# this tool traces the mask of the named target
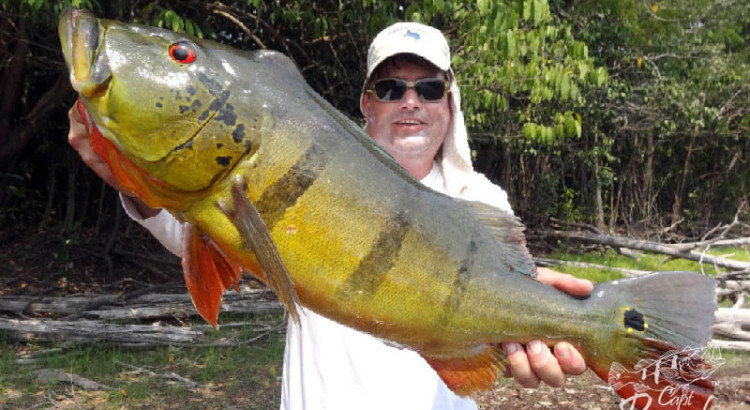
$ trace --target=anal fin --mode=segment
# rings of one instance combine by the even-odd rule
[[[246,196],[244,182],[239,178],[232,184],[232,204],[221,203],[217,204],[238,230],[248,251],[256,255],[257,260],[269,286],[286,307],[294,321],[298,322],[299,318],[296,306],[299,302],[290,273],[282,259],[267,227],[258,211]]]
[[[452,391],[461,396],[467,396],[477,391],[490,389],[500,373],[505,369],[506,365],[505,355],[499,345],[487,345],[482,347],[477,351],[464,356],[448,357],[439,357],[422,354],[425,359]]]
[[[215,246],[211,240],[203,235],[194,227],[186,224],[183,230],[183,241],[182,264],[185,281],[193,302],[200,315],[216,328],[220,304],[223,292],[232,286],[239,292],[239,281],[242,271],[239,265],[227,259]]]

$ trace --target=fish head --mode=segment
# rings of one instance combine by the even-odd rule
[[[67,67],[70,73],[70,81],[102,135],[109,140],[130,160],[154,178],[182,191],[199,191],[207,188],[226,175],[243,156],[250,154],[257,146],[262,127],[269,127],[270,116],[263,112],[263,101],[253,101],[253,93],[246,89],[237,92],[242,58],[234,58],[238,52],[222,45],[167,30],[101,19],[86,10],[68,9],[61,14],[58,28]],[[235,111],[236,98],[235,94],[243,94],[241,105],[246,108],[241,115]]]

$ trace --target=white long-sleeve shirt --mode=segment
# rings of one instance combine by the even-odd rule
[[[469,410],[478,408],[472,399],[459,397],[452,392],[423,358],[417,352],[392,346],[375,337],[340,324],[303,308],[299,324],[289,321],[287,327],[282,384],[281,410],[317,410],[321,409],[342,410],[383,410]],[[182,233],[180,223],[167,212],[161,212],[152,218],[143,219],[129,200],[123,197],[123,203],[128,214],[147,229],[169,250],[179,256]],[[460,196],[465,199],[479,201],[512,212],[505,192],[478,174],[470,175]],[[429,174],[420,181],[436,191],[447,193],[440,166],[436,163]]]

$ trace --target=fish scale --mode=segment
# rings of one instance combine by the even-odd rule
[[[183,223],[182,262],[187,288],[199,313],[216,327],[223,290],[236,286],[244,270],[268,284],[296,320],[298,304],[336,321],[421,354],[453,391],[464,396],[491,386],[506,364],[500,344],[509,341],[569,341],[580,351],[589,367],[607,381],[611,367],[633,376],[613,385],[621,396],[630,397],[645,389],[655,400],[664,389],[680,389],[694,395],[690,410],[712,403],[710,366],[697,359],[691,362],[706,378],[635,379],[637,363],[670,355],[688,360],[684,347],[705,347],[716,307],[714,279],[696,273],[664,272],[596,285],[590,297],[580,300],[533,280],[536,270],[525,244],[522,225],[515,216],[483,204],[454,199],[428,189],[411,176],[357,126],[313,91],[290,60],[277,52],[262,51],[247,53],[168,31],[98,19],[87,11],[69,9],[61,14],[59,30],[63,52],[95,152],[102,157],[125,190],[141,198],[148,206],[164,208]],[[176,48],[196,57],[189,61],[169,55]]]

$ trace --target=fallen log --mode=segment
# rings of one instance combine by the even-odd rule
[[[552,230],[544,232],[542,236],[549,238],[560,239],[567,239],[587,243],[603,245],[619,248],[635,249],[668,255],[674,257],[686,259],[736,270],[750,270],[750,263],[712,256],[702,253],[678,249],[671,245],[654,242],[600,234],[591,234],[580,232]]]
[[[731,341],[714,339],[708,343],[708,347],[721,349],[725,350],[729,350],[742,351],[750,352],[750,342]]]
[[[82,344],[105,343],[136,347],[147,345],[151,346],[162,345],[189,345],[199,340],[203,335],[202,331],[186,327],[167,326],[158,324],[142,325],[130,325],[110,324],[99,321],[86,320],[70,321],[42,320],[33,319],[27,320],[0,318],[0,330],[9,340],[17,342],[38,342]]]
[[[196,317],[198,314],[189,295],[185,294],[146,294],[126,300],[117,295],[50,297],[10,296],[0,297],[0,312],[20,316],[50,315],[63,316],[74,315],[78,318],[109,320],[151,320],[176,317],[181,318]],[[222,299],[221,312],[232,313],[251,313],[255,314],[281,311],[283,308],[279,302],[267,291],[263,289],[243,289],[241,293],[227,292]],[[87,309],[94,305],[96,309]]]
[[[732,339],[738,341],[746,341],[750,342],[750,309],[726,308],[719,308],[715,315],[715,322],[712,328],[715,336],[719,336],[723,338]]]

